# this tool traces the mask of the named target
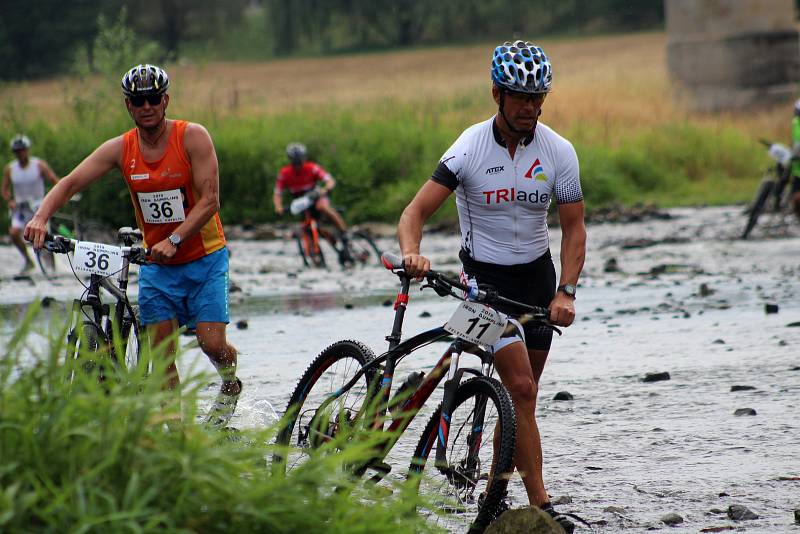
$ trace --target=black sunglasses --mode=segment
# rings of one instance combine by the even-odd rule
[[[152,106],[158,106],[162,101],[163,94],[149,94],[147,95],[140,95],[128,97],[130,102],[134,107],[142,107],[146,101]]]

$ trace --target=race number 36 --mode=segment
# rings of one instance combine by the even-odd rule
[[[140,192],[137,195],[143,216],[145,222],[151,224],[160,224],[185,221],[182,195],[179,189],[146,193]]]
[[[485,305],[466,301],[461,303],[452,316],[444,326],[445,330],[469,342],[486,346],[493,345],[500,337],[504,331],[508,320],[505,315]]]
[[[104,276],[110,276],[120,271],[122,267],[122,253],[119,247],[103,244],[88,242],[78,242],[75,248],[73,264],[76,271]]]

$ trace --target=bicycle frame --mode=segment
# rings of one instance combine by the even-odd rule
[[[493,355],[458,338],[450,344],[431,371],[425,375],[422,382],[397,410],[400,415],[393,418],[389,426],[385,427],[386,415],[389,406],[391,388],[397,363],[403,358],[422,346],[438,341],[450,335],[442,326],[420,333],[401,343],[402,325],[409,297],[410,278],[400,274],[401,288],[394,305],[395,315],[391,334],[386,338],[389,343],[389,350],[358,371],[352,379],[319,407],[320,411],[358,382],[368,369],[386,362],[376,397],[378,408],[374,414],[360,413],[356,415],[372,417],[369,427],[374,430],[388,432],[388,437],[375,456],[355,470],[360,475],[368,468],[382,461],[442,380],[447,374],[439,426],[436,459],[436,466],[442,469],[447,467],[445,457],[449,431],[450,414],[455,393],[464,373],[490,376],[493,359]],[[471,351],[481,359],[481,370],[459,367],[460,356],[469,345]],[[481,442],[483,428],[481,424],[473,426],[469,442],[477,449]],[[477,408],[477,421],[482,421],[485,405]]]

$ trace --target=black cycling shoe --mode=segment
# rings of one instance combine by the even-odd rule
[[[556,511],[550,502],[548,502],[538,507],[542,510],[549,514],[568,534],[572,534],[575,529],[575,523],[571,520],[575,520],[587,526],[591,526],[588,522],[575,514],[567,513],[563,513]]]

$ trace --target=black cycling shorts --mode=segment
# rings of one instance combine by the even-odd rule
[[[549,250],[528,264],[502,265],[477,261],[471,258],[463,248],[459,254],[465,275],[477,279],[479,285],[489,285],[495,288],[500,296],[533,306],[548,307],[555,295],[556,287],[556,273]],[[553,333],[552,329],[527,323],[523,325],[526,347],[535,350],[549,350]],[[497,306],[498,310],[511,315],[519,315],[519,310],[505,309],[501,306]]]

